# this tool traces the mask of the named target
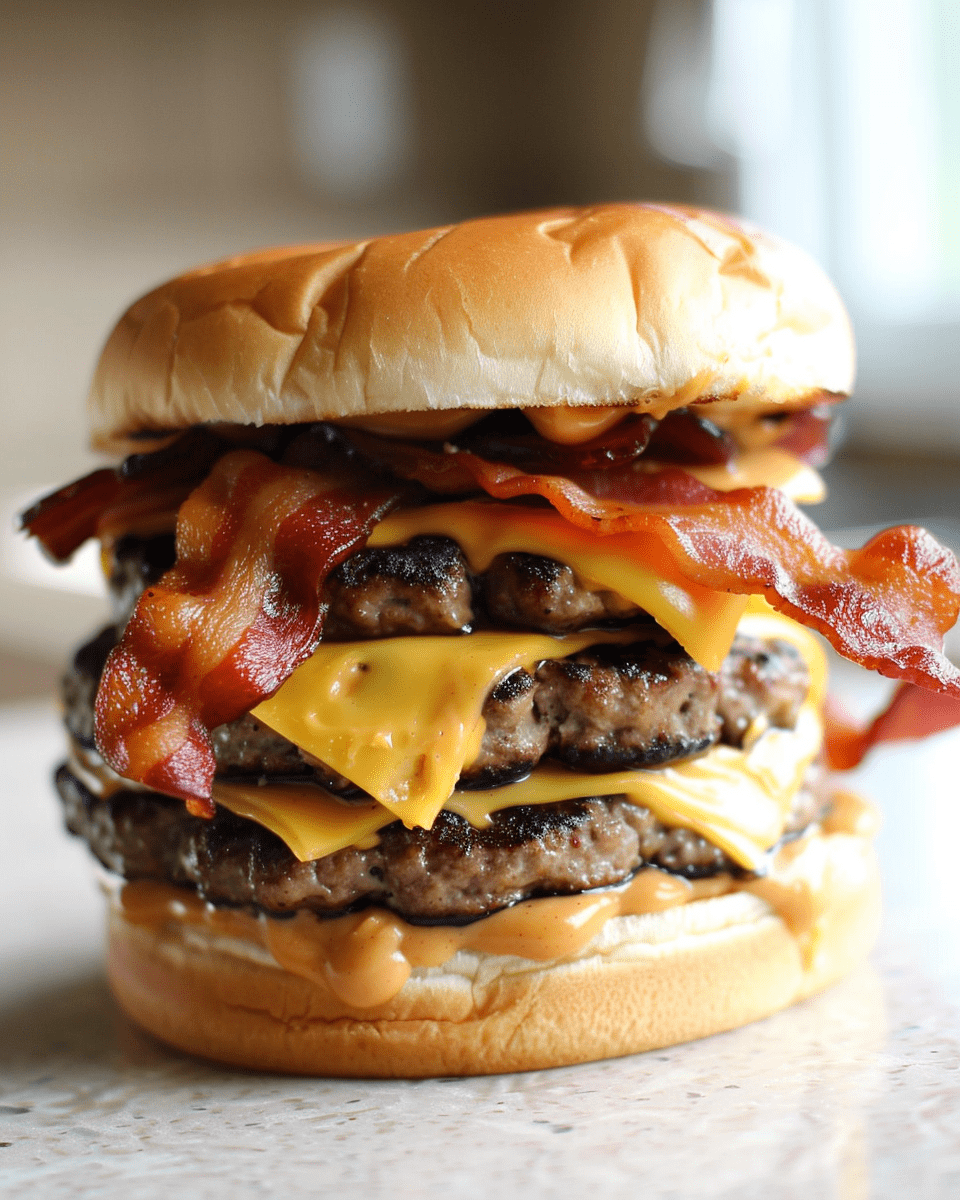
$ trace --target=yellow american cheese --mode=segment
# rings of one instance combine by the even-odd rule
[[[585,775],[542,766],[523,781],[492,793],[458,791],[445,805],[481,828],[490,821],[490,813],[509,806],[551,803],[588,796],[623,795],[632,803],[649,808],[665,825],[690,828],[721,848],[742,866],[752,869],[759,865],[766,850],[778,840],[807,766],[819,750],[822,729],[816,717],[808,707],[801,715],[795,730],[768,729],[748,750],[718,745],[703,756],[670,768],[629,770],[599,775]]]
[[[740,626],[743,633],[763,637],[782,637],[796,645],[808,664],[811,684],[795,730],[754,730],[742,749],[719,745],[698,758],[674,766],[594,775],[544,766],[519,783],[487,791],[452,793],[444,805],[481,828],[502,808],[603,795],[623,795],[636,804],[649,807],[663,823],[694,829],[748,870],[758,867],[766,850],[778,840],[807,767],[818,753],[822,738],[820,715],[826,684],[825,658],[814,636],[795,623],[772,612],[763,601],[753,600]],[[377,831],[397,818],[395,811],[374,801],[348,805],[308,785],[246,785],[217,783],[214,795],[218,803],[275,831],[302,861],[320,858],[346,846],[370,844]],[[387,644],[398,648],[429,639],[396,639]],[[430,639],[461,647],[467,639]],[[416,703],[412,682],[417,676],[411,669],[411,685],[405,698]]]
[[[599,642],[626,642],[636,639],[635,630],[593,631],[558,638],[536,634],[481,632],[458,637],[409,637],[348,643],[321,643],[312,656],[296,670],[275,695],[252,710],[255,717],[369,793],[409,827],[429,827],[452,792],[463,767],[476,757],[483,735],[482,708],[487,695],[499,680],[518,668],[530,667],[544,659],[563,658]]]
[[[548,556],[570,565],[580,579],[594,589],[612,591],[641,607],[672,635],[695,660],[711,672],[717,670],[729,651],[738,623],[750,598],[707,589],[677,575],[669,579],[644,564],[650,553],[651,537],[647,534],[619,534],[597,537],[576,527],[553,511],[479,501],[466,501],[398,512],[387,517],[374,529],[369,546],[397,545],[421,534],[443,534],[458,541],[474,572],[485,571],[497,554],[523,552]]]
[[[707,485],[719,491],[728,491],[743,487],[766,486],[779,488],[793,501],[803,503],[815,503],[824,499],[826,492],[824,481],[815,469],[788,452],[776,447],[764,447],[738,454],[730,463],[711,466],[686,465],[683,469]]]
[[[212,790],[214,801],[239,816],[252,820],[270,830],[282,839],[301,862],[313,861],[350,846],[375,845],[377,832],[397,818],[375,800],[355,802],[342,801],[315,785],[276,782],[260,786],[256,783],[227,782],[216,780]]]

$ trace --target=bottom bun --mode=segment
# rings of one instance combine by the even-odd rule
[[[412,1077],[498,1073],[573,1064],[657,1048],[727,1030],[771,1014],[834,982],[870,950],[879,923],[879,882],[869,840],[851,835],[818,836],[817,878],[805,882],[816,913],[796,935],[766,900],[743,889],[651,914],[612,918],[581,954],[551,963],[460,951],[443,967],[416,969],[394,998],[374,1008],[351,1008],[320,981],[285,971],[258,948],[166,922],[161,926],[133,923],[116,904],[110,921],[109,970],[111,985],[123,1010],[151,1033],[181,1050],[243,1067],[301,1074],[365,1077]]]

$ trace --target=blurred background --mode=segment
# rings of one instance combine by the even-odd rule
[[[0,698],[42,693],[68,650],[100,620],[93,555],[58,577],[12,531],[13,515],[29,498],[95,465],[85,446],[84,396],[99,346],[121,309],[154,283],[194,263],[258,245],[371,234],[529,206],[640,198],[686,200],[738,211],[811,249],[838,281],[855,320],[861,356],[859,385],[819,522],[834,531],[906,519],[927,521],[948,541],[960,536],[960,77],[960,5],[954,0],[401,0],[87,0],[0,0],[0,104],[3,154],[2,293],[3,537],[0,543]]]

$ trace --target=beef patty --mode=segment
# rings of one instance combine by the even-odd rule
[[[509,675],[492,689],[483,708],[486,731],[478,757],[461,775],[461,788],[491,787],[524,776],[544,757],[591,772],[660,764],[697,754],[720,740],[738,746],[755,718],[791,728],[808,689],[806,665],[789,642],[738,637],[720,672],[706,672],[646,615],[610,592],[590,590],[566,565],[533,555],[503,554],[479,577],[471,575],[459,546],[448,538],[421,537],[405,546],[363,550],[342,564],[328,581],[324,599],[330,608],[324,638],[341,640],[439,634],[455,636],[477,628],[525,628],[560,633],[612,623],[634,627],[637,637],[628,645],[601,645]],[[190,817],[178,801],[130,788],[97,799],[66,766],[56,777],[71,830],[86,839],[103,865],[131,879],[155,879],[192,887],[211,900],[283,913],[305,908],[325,915],[376,902],[421,922],[468,920],[532,896],[572,893],[621,882],[646,864],[692,878],[738,870],[722,851],[688,829],[666,827],[649,811],[615,795],[504,810],[482,831],[451,812],[441,812],[432,830],[408,829],[398,822],[384,828],[373,848],[347,848],[316,862],[300,863],[281,840],[260,826],[220,809],[211,821]],[[117,622],[80,650],[63,684],[68,729],[80,746],[93,751],[93,702],[103,665],[138,594],[172,563],[172,540],[124,538],[117,544],[112,581]],[[212,732],[219,776],[314,780],[348,799],[357,789],[248,714]],[[814,819],[820,801],[810,787],[800,795],[790,828],[800,829]]]
[[[637,640],[628,646],[598,646],[566,659],[542,662],[535,672],[516,671],[491,691],[484,706],[485,735],[477,758],[463,772],[462,786],[491,788],[523,777],[546,756],[578,770],[607,771],[679,761],[722,741],[737,746],[755,718],[790,729],[809,686],[805,663],[788,641],[737,638],[721,671],[715,675],[702,669],[645,614],[616,594],[584,585],[569,566],[541,556],[513,553],[499,555],[480,576],[472,576],[460,547],[450,537],[420,536],[401,546],[361,549],[337,568],[326,583],[324,640],[351,640],[417,635],[457,635],[479,627],[526,628],[560,634],[604,624],[628,622],[637,629]],[[339,791],[351,791],[348,783],[249,716],[214,730],[213,738],[220,775],[301,776],[317,778]],[[146,538],[124,537],[115,546],[111,584],[120,626],[138,593],[174,561],[172,534]],[[68,725],[81,744],[90,745],[92,695],[111,636],[106,630],[79,657],[65,687]]]
[[[649,810],[619,797],[601,797],[503,810],[493,815],[491,827],[479,831],[454,812],[442,812],[431,830],[407,829],[398,821],[381,830],[378,844],[369,849],[347,848],[314,862],[301,863],[280,839],[262,827],[220,808],[211,821],[188,816],[180,802],[150,792],[120,791],[98,800],[65,765],[56,776],[70,831],[86,839],[103,866],[128,879],[150,879],[191,887],[211,902],[256,907],[276,914],[305,909],[325,916],[370,904],[385,906],[415,921],[438,922],[469,920],[531,897],[564,894],[621,883],[642,866],[653,866],[692,879],[723,873],[744,874],[722,851],[691,830],[665,826]],[[800,793],[786,834],[797,832],[821,815],[825,807],[814,784]]]
[[[484,704],[485,732],[477,758],[462,773],[461,786],[476,788],[499,786],[526,776],[541,760],[551,759],[577,770],[608,771],[676,762],[701,752],[720,741],[739,747],[750,724],[758,717],[777,727],[792,728],[809,686],[806,665],[794,647],[785,640],[738,637],[719,673],[706,672],[658,627],[642,627],[643,636],[628,645],[599,645],[565,659],[543,661],[534,672],[516,670],[492,689]],[[344,795],[356,790],[347,781],[248,714],[212,731],[218,776],[313,779]],[[93,705],[100,673],[117,633],[111,626],[78,652],[62,686],[66,723],[74,738],[85,748],[93,747]]]

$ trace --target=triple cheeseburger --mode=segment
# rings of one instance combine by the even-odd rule
[[[871,811],[827,768],[853,764],[872,741],[946,723],[960,703],[960,671],[942,655],[942,638],[960,611],[958,563],[922,529],[894,528],[853,553],[833,548],[794,503],[818,499],[832,411],[853,384],[853,352],[847,316],[829,281],[802,252],[724,215],[678,207],[635,204],[544,211],[359,242],[264,251],[198,269],[151,292],[124,314],[102,353],[91,395],[95,445],[123,459],[35,504],[23,522],[57,560],[99,537],[115,620],[79,651],[63,687],[71,754],[56,776],[69,824],[107,869],[110,980],[122,1008],[155,1035],[185,1050],[245,1066],[308,1073],[401,1076],[522,1070],[624,1054],[713,1033],[773,1012],[834,981],[871,946],[879,912]],[[824,654],[815,632],[849,658],[902,681],[890,710],[865,732],[826,720]]]

